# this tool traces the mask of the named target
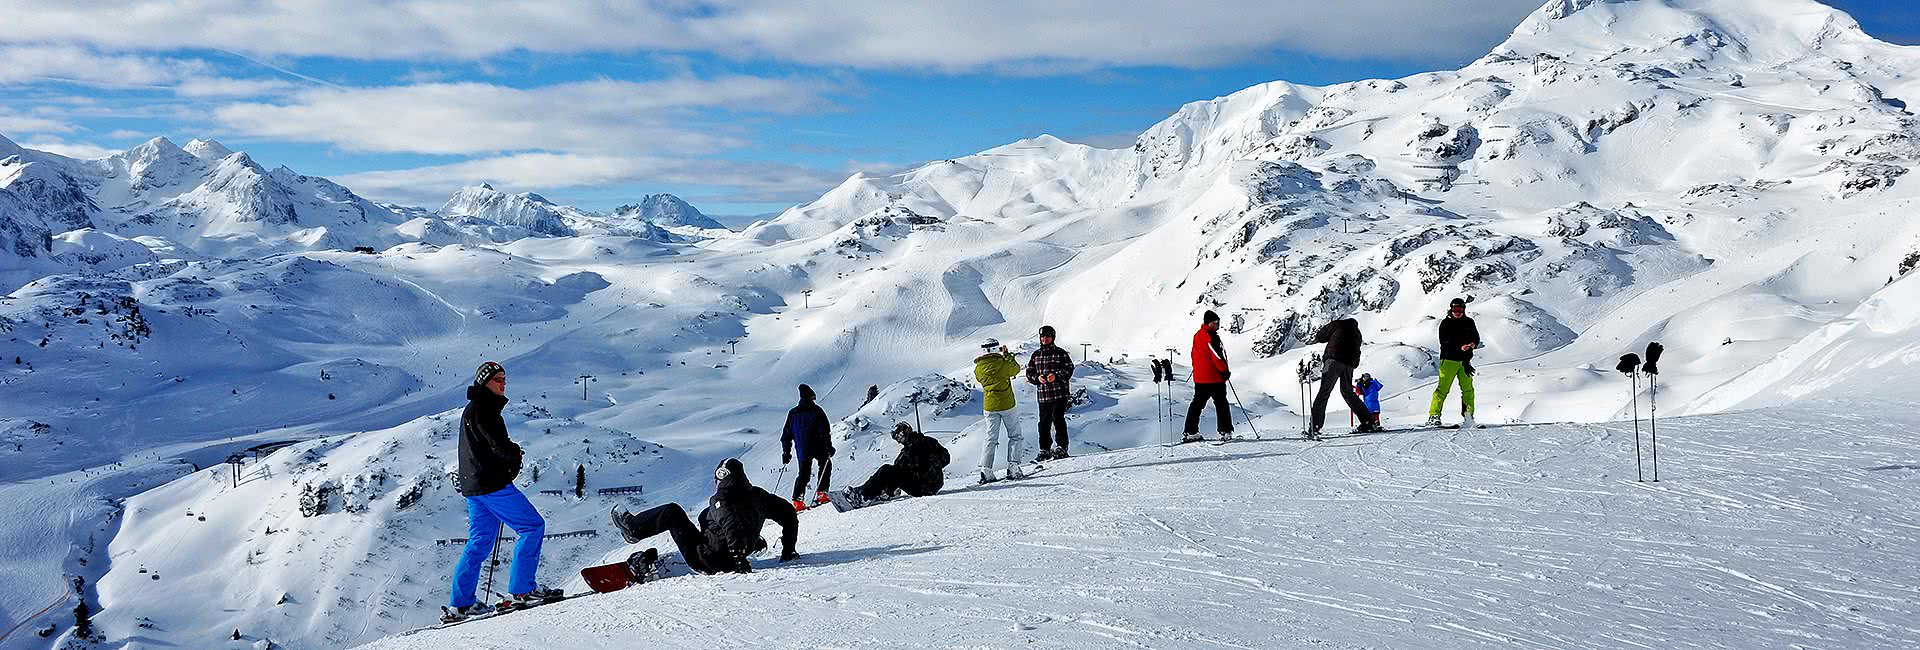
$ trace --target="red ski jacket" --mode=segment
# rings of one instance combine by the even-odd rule
[[[1217,335],[1209,330],[1203,325],[1193,337],[1191,356],[1194,384],[1217,384],[1226,382],[1222,375],[1229,370],[1225,356]]]

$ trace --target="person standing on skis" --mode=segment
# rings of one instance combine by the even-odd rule
[[[981,482],[991,482],[996,479],[994,468],[994,458],[1001,433],[1005,435],[1007,447],[1006,461],[1009,478],[1018,478],[1020,457],[1024,451],[1023,438],[1017,426],[1017,414],[1011,379],[1020,373],[1021,367],[1015,357],[997,339],[989,338],[982,345],[982,354],[975,359],[975,376],[983,391],[983,420],[986,426],[986,442],[980,465]]]
[[[1227,398],[1227,383],[1230,373],[1222,341],[1217,332],[1220,326],[1220,317],[1210,309],[1204,313],[1202,326],[1193,336],[1191,354],[1194,395],[1185,418],[1182,442],[1196,442],[1203,439],[1198,432],[1198,422],[1208,400],[1212,401],[1216,410],[1218,435],[1221,440],[1232,439],[1233,425]]]
[[[1354,390],[1373,416],[1372,423],[1374,430],[1381,430],[1380,394],[1384,388],[1384,385],[1367,373],[1363,373],[1355,382]]]
[[[518,535],[514,549],[505,607],[526,606],[561,596],[561,591],[539,586],[535,581],[544,535],[544,520],[513,482],[523,466],[523,451],[508,435],[501,412],[510,400],[505,396],[507,375],[502,365],[489,360],[479,367],[466,393],[469,402],[461,416],[458,443],[458,479],[460,494],[465,497],[470,533],[453,575],[452,596],[442,618],[450,623],[490,609],[475,597],[480,571],[492,551],[502,522]]]
[[[1038,332],[1041,345],[1029,358],[1026,373],[1027,380],[1038,387],[1039,423],[1038,427],[1040,450],[1036,462],[1068,457],[1068,436],[1064,414],[1070,404],[1069,388],[1074,366],[1069,353],[1055,344],[1055,329],[1051,326],[1042,326]]]
[[[1457,380],[1461,386],[1462,429],[1475,427],[1474,412],[1475,408],[1472,359],[1473,352],[1481,345],[1480,337],[1473,319],[1466,315],[1466,300],[1456,298],[1451,301],[1447,317],[1440,322],[1438,333],[1440,346],[1439,379],[1431,400],[1426,427],[1442,426],[1441,413],[1452,384]]]
[[[782,527],[780,562],[792,561],[800,557],[795,549],[799,527],[797,514],[784,500],[750,483],[740,460],[729,458],[720,463],[715,470],[716,489],[695,525],[681,506],[675,503],[667,503],[639,513],[626,513],[616,506],[610,513],[612,523],[629,545],[664,532],[669,533],[690,570],[706,574],[752,572],[749,555],[767,547],[761,530],[768,519]]]
[[[1333,320],[1322,327],[1315,334],[1315,343],[1326,343],[1324,356],[1325,364],[1321,377],[1321,383],[1312,407],[1311,424],[1306,436],[1310,439],[1318,439],[1325,419],[1325,412],[1330,393],[1338,382],[1340,393],[1359,422],[1358,432],[1374,431],[1374,415],[1353,391],[1353,373],[1360,360],[1363,339],[1357,321],[1351,318]]]
[[[832,460],[835,450],[832,444],[830,423],[823,409],[816,404],[814,391],[805,383],[799,386],[800,402],[790,410],[782,430],[783,464],[789,463],[797,456],[800,462],[792,494],[792,506],[797,511],[806,509],[809,504],[803,500],[814,466],[818,466],[819,480],[812,506],[827,502],[827,492],[830,488]]]

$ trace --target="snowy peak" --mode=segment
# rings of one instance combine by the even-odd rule
[[[1518,26],[1509,39],[1492,51],[1495,59],[1525,58],[1540,56],[1586,62],[1626,62],[1653,58],[1703,63],[1716,60],[1730,64],[1770,65],[1798,61],[1834,45],[1865,45],[1890,46],[1867,35],[1851,17],[1841,11],[1812,0],[1550,0]]]
[[[235,152],[215,141],[204,139],[196,139],[189,142],[183,149],[187,153],[199,159],[206,161],[213,161],[223,159]]]
[[[703,214],[695,207],[674,195],[665,193],[659,193],[646,196],[636,204],[622,205],[614,210],[613,216],[618,217],[635,218],[663,227],[687,226],[705,229],[725,229],[724,225]]]
[[[510,194],[496,190],[487,184],[463,188],[452,196],[439,212],[446,218],[471,217],[502,225],[522,227],[533,233],[554,236],[567,236],[575,234],[559,208],[540,195],[529,193]]]

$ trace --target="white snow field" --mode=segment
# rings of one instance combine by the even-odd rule
[[[786,566],[763,560],[751,576],[686,576],[446,629],[391,637],[366,648],[927,648],[1471,648],[1608,648],[1913,647],[1919,643],[1920,524],[1909,507],[1920,491],[1913,409],[1866,430],[1856,412],[1873,403],[1846,402],[1663,421],[1661,482],[1635,482],[1629,423],[1549,425],[1345,436],[1314,443],[1296,440],[1131,449],[1053,463],[1031,480],[970,487],[851,512],[803,514],[800,560]]]
[[[1920,231],[1920,49],[1875,41],[1844,14],[1810,0],[1552,0],[1486,56],[1460,69],[1315,87],[1276,81],[1182,107],[1125,149],[1097,149],[1042,135],[885,177],[856,175],[813,201],[733,233],[665,194],[602,214],[475,185],[435,209],[374,204],[327,180],[263,166],[212,141],[152,141],[104,159],[78,160],[0,142],[0,611],[2,647],[510,647],[622,647],[724,642],[789,647],[1201,646],[1899,647],[1915,645],[1915,426],[1920,417]],[[576,570],[632,551],[602,529],[608,507],[702,502],[714,463],[740,456],[757,482],[781,494],[778,427],[804,381],[836,420],[836,485],[852,483],[892,456],[891,424],[915,420],[952,449],[951,484],[966,485],[985,442],[970,362],[986,336],[1029,354],[1044,323],[1076,357],[1072,459],[1034,480],[852,513],[805,514],[801,563],[742,577],[689,577],[444,632],[385,639],[435,620],[465,527],[448,435],[475,365],[498,359],[512,376],[508,425],[531,455],[520,481],[557,535],[547,546],[542,579],[577,591]],[[1294,372],[1320,323],[1354,316],[1367,336],[1363,368],[1385,382],[1388,426],[1421,422],[1434,378],[1436,318],[1450,298],[1467,295],[1487,345],[1476,357],[1480,422],[1531,426],[1159,450],[1161,400],[1144,361],[1172,352],[1182,374],[1201,311],[1218,311],[1243,410],[1269,435],[1297,435],[1302,406]],[[1659,396],[1664,467],[1659,485],[1632,482],[1632,392],[1613,361],[1656,340],[1667,345]],[[71,611],[80,598],[96,611],[97,640],[72,639]],[[1021,427],[1034,444],[1033,389],[1018,383]]]

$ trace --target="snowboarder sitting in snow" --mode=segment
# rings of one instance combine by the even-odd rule
[[[827,503],[832,468],[831,459],[835,452],[830,435],[830,423],[823,409],[816,404],[814,391],[807,385],[802,383],[799,387],[800,403],[789,411],[782,433],[783,464],[790,463],[796,455],[800,462],[792,494],[792,506],[797,512],[806,509],[809,504],[802,500],[816,463],[819,470],[819,480],[812,506]]]
[[[1356,381],[1354,389],[1372,415],[1372,424],[1375,430],[1381,429],[1379,395],[1385,386],[1375,379],[1368,373],[1363,373],[1360,378]]]
[[[944,469],[950,461],[949,452],[938,441],[915,430],[907,423],[901,422],[896,425],[891,437],[903,447],[892,463],[883,465],[877,469],[867,482],[846,494],[852,501],[851,506],[857,508],[871,501],[894,496],[896,492],[911,496],[927,496],[937,493],[944,485]]]
[[[767,547],[760,530],[769,518],[782,526],[782,563],[799,558],[795,548],[798,531],[798,516],[788,502],[749,483],[740,460],[729,458],[717,467],[715,473],[717,488],[708,505],[699,515],[699,527],[695,526],[681,505],[669,503],[635,514],[622,512],[617,506],[611,513],[612,523],[630,545],[663,532],[669,533],[689,568],[700,573],[750,573],[752,568],[747,556]]]

